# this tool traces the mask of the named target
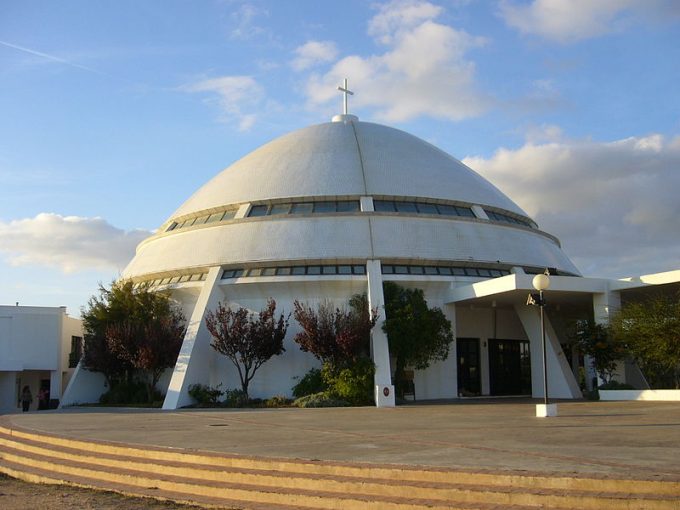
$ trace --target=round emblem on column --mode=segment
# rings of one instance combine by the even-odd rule
[[[384,387],[383,391],[383,395],[386,397],[388,397],[390,393],[390,389],[388,387]]]

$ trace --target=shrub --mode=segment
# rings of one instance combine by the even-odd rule
[[[265,407],[270,408],[288,407],[293,401],[293,400],[286,397],[282,395],[277,395],[271,398],[264,401]]]
[[[121,381],[112,386],[110,390],[100,396],[99,403],[106,405],[117,405],[140,404],[149,402],[147,386],[145,383],[138,381]],[[151,401],[156,401],[161,399],[161,395],[158,390],[154,390]]]
[[[628,384],[619,382],[615,380],[612,380],[608,382],[599,386],[599,390],[628,390],[635,389],[634,387]]]
[[[347,401],[342,400],[330,395],[326,391],[309,395],[296,399],[293,403],[294,406],[302,408],[340,407],[346,407],[350,405]]]
[[[373,404],[373,390],[375,367],[374,363],[369,358],[359,358],[355,363],[348,367],[335,371],[327,364],[325,364],[322,373],[323,377],[329,388],[329,393],[339,398],[348,402],[352,405],[369,405]]]
[[[599,391],[596,387],[595,389],[588,391],[585,393],[585,397],[587,400],[594,401],[598,401],[600,400]]]
[[[242,407],[246,406],[249,402],[248,395],[241,389],[229,389],[224,391],[224,399],[223,403],[225,407]]]
[[[201,384],[195,384],[190,386],[189,387],[188,392],[190,396],[196,400],[199,405],[204,406],[215,406],[219,403],[219,398],[225,393],[219,389],[221,384],[215,387]]]
[[[292,389],[294,397],[298,398],[317,393],[319,393],[328,389],[327,384],[325,383],[320,369],[314,368],[308,371]]]

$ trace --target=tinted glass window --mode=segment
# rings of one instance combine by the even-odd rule
[[[273,204],[269,213],[271,215],[275,215],[288,214],[290,210],[291,206],[291,204],[287,203],[283,204]]]
[[[323,274],[335,274],[337,273],[337,269],[336,266],[323,266],[322,269]]]
[[[296,266],[292,268],[291,274],[294,275],[304,275],[305,273],[305,267],[303,266]]]
[[[307,269],[307,274],[310,275],[317,275],[321,274],[321,267],[319,266],[308,266]]]
[[[358,201],[338,201],[337,204],[337,212],[352,212],[359,211],[360,207]]]
[[[360,274],[362,275],[366,273],[366,271],[365,266],[361,265],[357,265],[353,266],[353,273],[356,274]]]
[[[336,211],[336,206],[335,202],[331,201],[327,201],[323,202],[317,202],[313,204],[313,213],[332,213]]]
[[[418,211],[419,213],[424,214],[438,214],[438,212],[437,207],[433,204],[426,204],[418,203],[417,205]]]
[[[440,213],[440,214],[445,215],[457,216],[459,214],[458,213],[455,206],[448,205],[442,204],[438,204],[437,207]]]
[[[313,212],[313,203],[296,203],[292,205],[291,214],[308,214]]]
[[[374,210],[380,212],[396,212],[395,206],[393,201],[374,200]]]
[[[396,206],[398,212],[407,213],[417,213],[417,208],[415,203],[413,202],[395,202]]]
[[[456,207],[457,211],[460,216],[467,217],[475,217],[475,216],[473,212],[470,208],[460,207]]]
[[[338,274],[352,274],[352,266],[346,265],[342,265],[338,266]]]
[[[252,206],[248,216],[251,217],[265,216],[267,214],[268,206],[266,205],[254,205],[256,206]]]

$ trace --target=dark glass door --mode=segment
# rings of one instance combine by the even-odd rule
[[[457,345],[457,369],[458,391],[459,396],[465,397],[472,396],[477,396],[481,394],[480,361],[480,352],[479,339],[463,338],[456,339]]]
[[[489,339],[489,363],[490,389],[491,395],[531,395],[531,388],[530,345],[528,341],[509,340]]]

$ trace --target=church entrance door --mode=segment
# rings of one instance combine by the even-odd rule
[[[490,391],[491,395],[531,395],[531,379],[530,346],[529,341],[511,340],[489,339],[489,359]]]
[[[459,338],[456,340],[457,358],[457,369],[458,395],[461,397],[477,396],[481,394],[480,361],[480,346],[479,339],[473,338]]]

